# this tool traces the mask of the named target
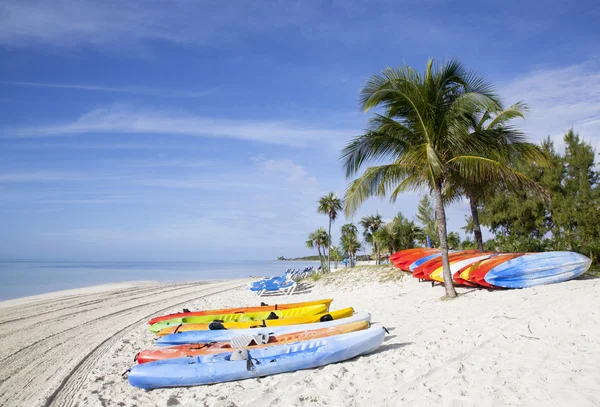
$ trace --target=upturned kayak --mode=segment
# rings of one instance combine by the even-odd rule
[[[535,253],[511,259],[496,266],[489,270],[483,277],[486,283],[496,287],[511,288],[525,288],[568,281],[581,275],[589,269],[592,261],[587,257],[578,253],[566,251]]]
[[[188,344],[231,341],[235,337],[241,335],[255,335],[259,334],[274,335],[278,335],[296,332],[304,330],[308,330],[333,327],[353,322],[364,321],[370,322],[372,316],[367,313],[358,313],[344,318],[340,318],[329,321],[294,325],[275,326],[264,328],[260,327],[256,328],[226,330],[202,330],[183,332],[167,335],[157,338],[155,342],[155,346],[171,346],[175,345]]]
[[[263,338],[269,342],[265,343],[256,343],[254,339],[255,335],[249,336],[243,335],[236,338],[239,340],[249,340],[249,344],[242,347],[248,350],[277,345],[282,345],[305,340],[321,338],[352,332],[363,330],[369,328],[370,323],[365,321],[360,321],[336,326],[277,335],[267,335]],[[154,349],[144,350],[137,354],[136,359],[138,363],[146,363],[159,360],[183,357],[190,357],[202,355],[224,353],[232,351],[234,341],[218,342],[213,342],[198,344],[188,344]]]
[[[265,304],[260,306],[219,309],[199,311],[175,313],[156,317],[151,319],[147,324],[152,325],[158,322],[179,318],[223,314],[234,314],[254,312],[273,311],[304,307],[323,304],[329,306],[334,299],[322,299],[314,301],[293,303],[276,304],[272,305]]]
[[[373,327],[366,330],[329,337],[298,342],[292,344],[266,347],[248,351],[245,360],[232,360],[232,353],[170,359],[136,365],[131,368],[128,377],[129,383],[133,386],[144,389],[202,385],[240,380],[318,367],[339,362],[372,352],[380,347],[384,339],[385,331],[383,327]]]

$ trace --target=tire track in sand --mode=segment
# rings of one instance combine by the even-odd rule
[[[15,357],[7,357],[0,366],[0,406],[65,406],[81,386],[90,371],[96,362],[116,340],[133,327],[154,315],[192,300],[243,286],[248,280],[231,281],[206,284],[199,284],[171,290],[164,290],[164,286],[156,285],[154,292],[148,293],[153,301],[147,302],[148,296],[133,298],[120,298],[119,302],[96,310],[84,315],[74,316],[73,327],[48,337],[47,333],[39,330],[30,330],[30,344],[25,345],[26,350],[21,352]],[[94,319],[94,322],[86,323],[86,319]],[[82,296],[80,301],[85,302],[87,297]]]

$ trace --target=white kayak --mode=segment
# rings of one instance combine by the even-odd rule
[[[368,313],[357,313],[352,316],[330,321],[307,324],[279,326],[260,328],[238,329],[232,330],[206,330],[190,331],[167,335],[161,337],[156,340],[155,345],[160,346],[170,346],[186,344],[214,342],[228,342],[234,337],[244,335],[257,335],[260,333],[265,333],[271,335],[279,335],[317,329],[331,327],[361,321],[365,321],[370,322],[372,316]]]

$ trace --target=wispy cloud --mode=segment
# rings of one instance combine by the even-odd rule
[[[600,142],[600,63],[596,61],[590,61],[585,63],[557,68],[541,68],[513,80],[501,87],[503,93],[508,101],[513,102],[523,99],[530,107],[530,111],[525,122],[519,125],[527,130],[533,139],[538,140],[550,136],[561,144],[560,140],[562,135],[571,127],[580,132],[584,138],[596,145]]]
[[[412,18],[408,6],[399,11],[396,2],[378,1],[376,6],[369,0],[351,0],[324,2],[317,0],[276,0],[253,2],[234,0],[227,2],[201,1],[174,1],[162,0],[149,1],[132,0],[124,2],[115,0],[62,0],[58,2],[42,2],[34,0],[20,0],[0,3],[0,44],[13,46],[48,45],[62,47],[90,46],[99,47],[110,45],[115,48],[158,40],[166,42],[187,45],[208,45],[213,46],[242,39],[246,33],[256,33],[273,32],[288,28],[307,38],[321,38],[325,36],[347,45],[359,43],[365,44],[380,33],[392,30],[400,40],[405,40],[411,32],[427,26],[427,36],[436,35],[436,39],[444,40],[444,36],[439,36],[440,25]],[[333,23],[332,14],[344,17],[347,21]],[[396,29],[399,25],[410,28],[401,33]],[[375,6],[385,12],[369,13]]]
[[[104,92],[113,93],[130,94],[176,98],[197,98],[206,96],[214,92],[213,90],[195,91],[190,91],[145,87],[123,86],[109,86],[78,84],[52,83],[37,82],[16,81],[0,81],[0,84],[15,86],[40,88],[63,89],[85,91]]]
[[[300,147],[305,147],[313,143],[324,143],[335,144],[356,134],[356,130],[344,130],[307,126],[301,123],[286,121],[236,120],[197,116],[183,113],[145,110],[134,110],[118,106],[93,110],[72,121],[64,123],[23,128],[2,131],[5,137],[40,137],[69,136],[89,134],[151,134],[227,138]]]
[[[34,171],[30,172],[20,172],[0,173],[0,182],[5,183],[17,183],[40,182],[49,182],[72,181],[83,181],[91,179],[87,175],[69,172],[43,171]]]

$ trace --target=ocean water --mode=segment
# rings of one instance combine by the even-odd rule
[[[154,262],[68,261],[0,261],[0,301],[56,291],[109,283],[148,280],[168,282],[175,282],[242,278],[250,276],[266,276],[281,275],[289,268],[301,269],[308,266],[317,266],[318,262],[304,261],[224,261],[170,262],[164,261]]]

